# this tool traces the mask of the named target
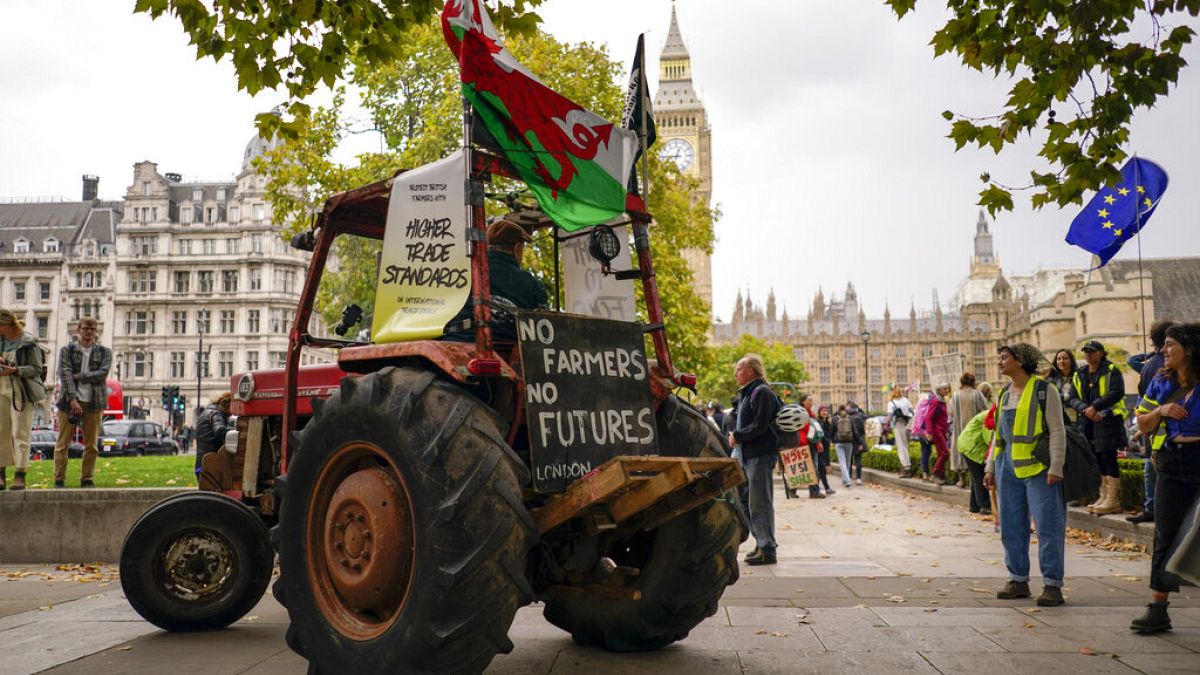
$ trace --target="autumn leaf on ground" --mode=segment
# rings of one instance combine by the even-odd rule
[[[897,603],[897,604],[906,602],[906,600],[903,596],[899,595],[893,595],[886,597],[889,602]]]
[[[795,620],[800,624],[811,624],[812,622],[807,614],[799,614],[795,616]]]
[[[1038,625],[1032,622],[1024,622],[1024,627],[1030,629],[1036,628],[1037,626]]]
[[[1095,651],[1089,647],[1084,646],[1079,648],[1079,653],[1083,655],[1092,656],[1096,655]]]

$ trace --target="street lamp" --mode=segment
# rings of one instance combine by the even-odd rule
[[[863,406],[864,413],[869,410],[869,395],[870,391],[869,372],[869,364],[868,345],[871,335],[870,330],[863,330],[860,334],[864,347],[864,380],[865,394]]]

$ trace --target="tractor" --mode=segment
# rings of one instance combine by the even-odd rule
[[[606,224],[588,231],[596,275],[619,275],[642,285],[646,320],[621,321],[554,310],[526,311],[503,306],[490,298],[483,190],[493,178],[517,176],[503,157],[470,147],[464,160],[470,320],[459,323],[466,339],[447,336],[379,343],[365,328],[353,339],[324,334],[313,314],[322,278],[340,237],[385,240],[391,195],[404,174],[330,197],[310,227],[293,238],[292,245],[313,253],[282,368],[233,375],[235,427],[222,449],[205,457],[200,490],[169,497],[146,512],[128,532],[120,560],[121,584],[132,607],[146,620],[168,631],[219,630],[239,620],[260,600],[279,565],[273,595],[288,611],[287,643],[319,672],[477,673],[514,646],[507,635],[518,608],[540,600],[546,620],[568,632],[577,643],[617,651],[654,650],[684,638],[702,620],[714,614],[724,589],[738,580],[737,549],[749,532],[734,489],[745,480],[721,434],[675,392],[696,382],[672,366],[649,246],[652,220],[640,199],[631,196],[623,222],[632,229],[631,270],[611,270],[612,255],[623,243]],[[558,241],[569,237],[531,208],[511,216],[533,231],[548,231]],[[336,351],[336,363],[300,365],[309,349]],[[505,312],[518,328],[516,338],[502,337],[493,330]],[[364,312],[352,305],[335,333],[345,334]]]

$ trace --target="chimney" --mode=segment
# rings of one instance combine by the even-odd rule
[[[97,200],[98,196],[98,187],[99,177],[94,175],[88,175],[84,174],[82,178],[83,185],[82,190],[82,201],[88,202]]]

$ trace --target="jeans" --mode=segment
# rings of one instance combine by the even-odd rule
[[[773,470],[778,456],[776,452],[767,455],[744,460],[744,465],[748,480],[748,504],[751,528],[759,549],[769,555],[774,555],[777,547],[775,536],[775,515],[773,505]]]
[[[895,439],[895,446],[897,450],[899,460],[903,469],[907,471],[911,468],[911,461],[908,451],[909,437],[907,427],[908,423],[897,419],[893,424],[893,431]]]
[[[964,455],[963,460],[969,472],[971,480],[970,511],[976,513],[985,509],[990,511],[990,498],[983,484],[983,480],[985,472],[985,465],[972,460]]]
[[[1155,511],[1155,505],[1156,487],[1158,476],[1153,460],[1148,458],[1144,460],[1144,492],[1145,496],[1143,509],[1146,514],[1153,515]]]
[[[748,480],[740,484],[737,488],[738,504],[746,523],[750,523],[749,496]],[[735,445],[730,452],[730,457],[735,459],[744,472],[747,472],[747,468],[743,459],[740,445]],[[747,479],[749,479],[748,472]]]
[[[921,462],[921,470],[923,474],[928,474],[930,466],[929,462],[932,451],[932,444],[925,435],[917,438],[920,444]]]
[[[862,476],[863,462],[863,456],[865,453],[852,452],[852,472],[855,478],[861,480]]]
[[[1006,447],[997,458],[995,472],[999,501],[1001,538],[1004,549],[1004,561],[1011,579],[1018,582],[1029,582],[1030,516],[1036,526],[1038,537],[1038,555],[1044,585],[1059,587],[1063,586],[1064,570],[1066,513],[1061,482],[1050,487],[1046,481],[1046,471],[1022,480],[1014,475],[1010,450]]]
[[[1156,491],[1155,531],[1150,580],[1150,589],[1160,592],[1177,592],[1179,588],[1179,579],[1176,575],[1166,571],[1165,566],[1173,551],[1175,540],[1191,506],[1200,496],[1200,443],[1190,443],[1179,447],[1169,443],[1157,452],[1158,476]]]
[[[845,487],[850,487],[851,483],[851,457],[853,453],[853,443],[836,443],[835,447],[838,459],[842,482]]]

